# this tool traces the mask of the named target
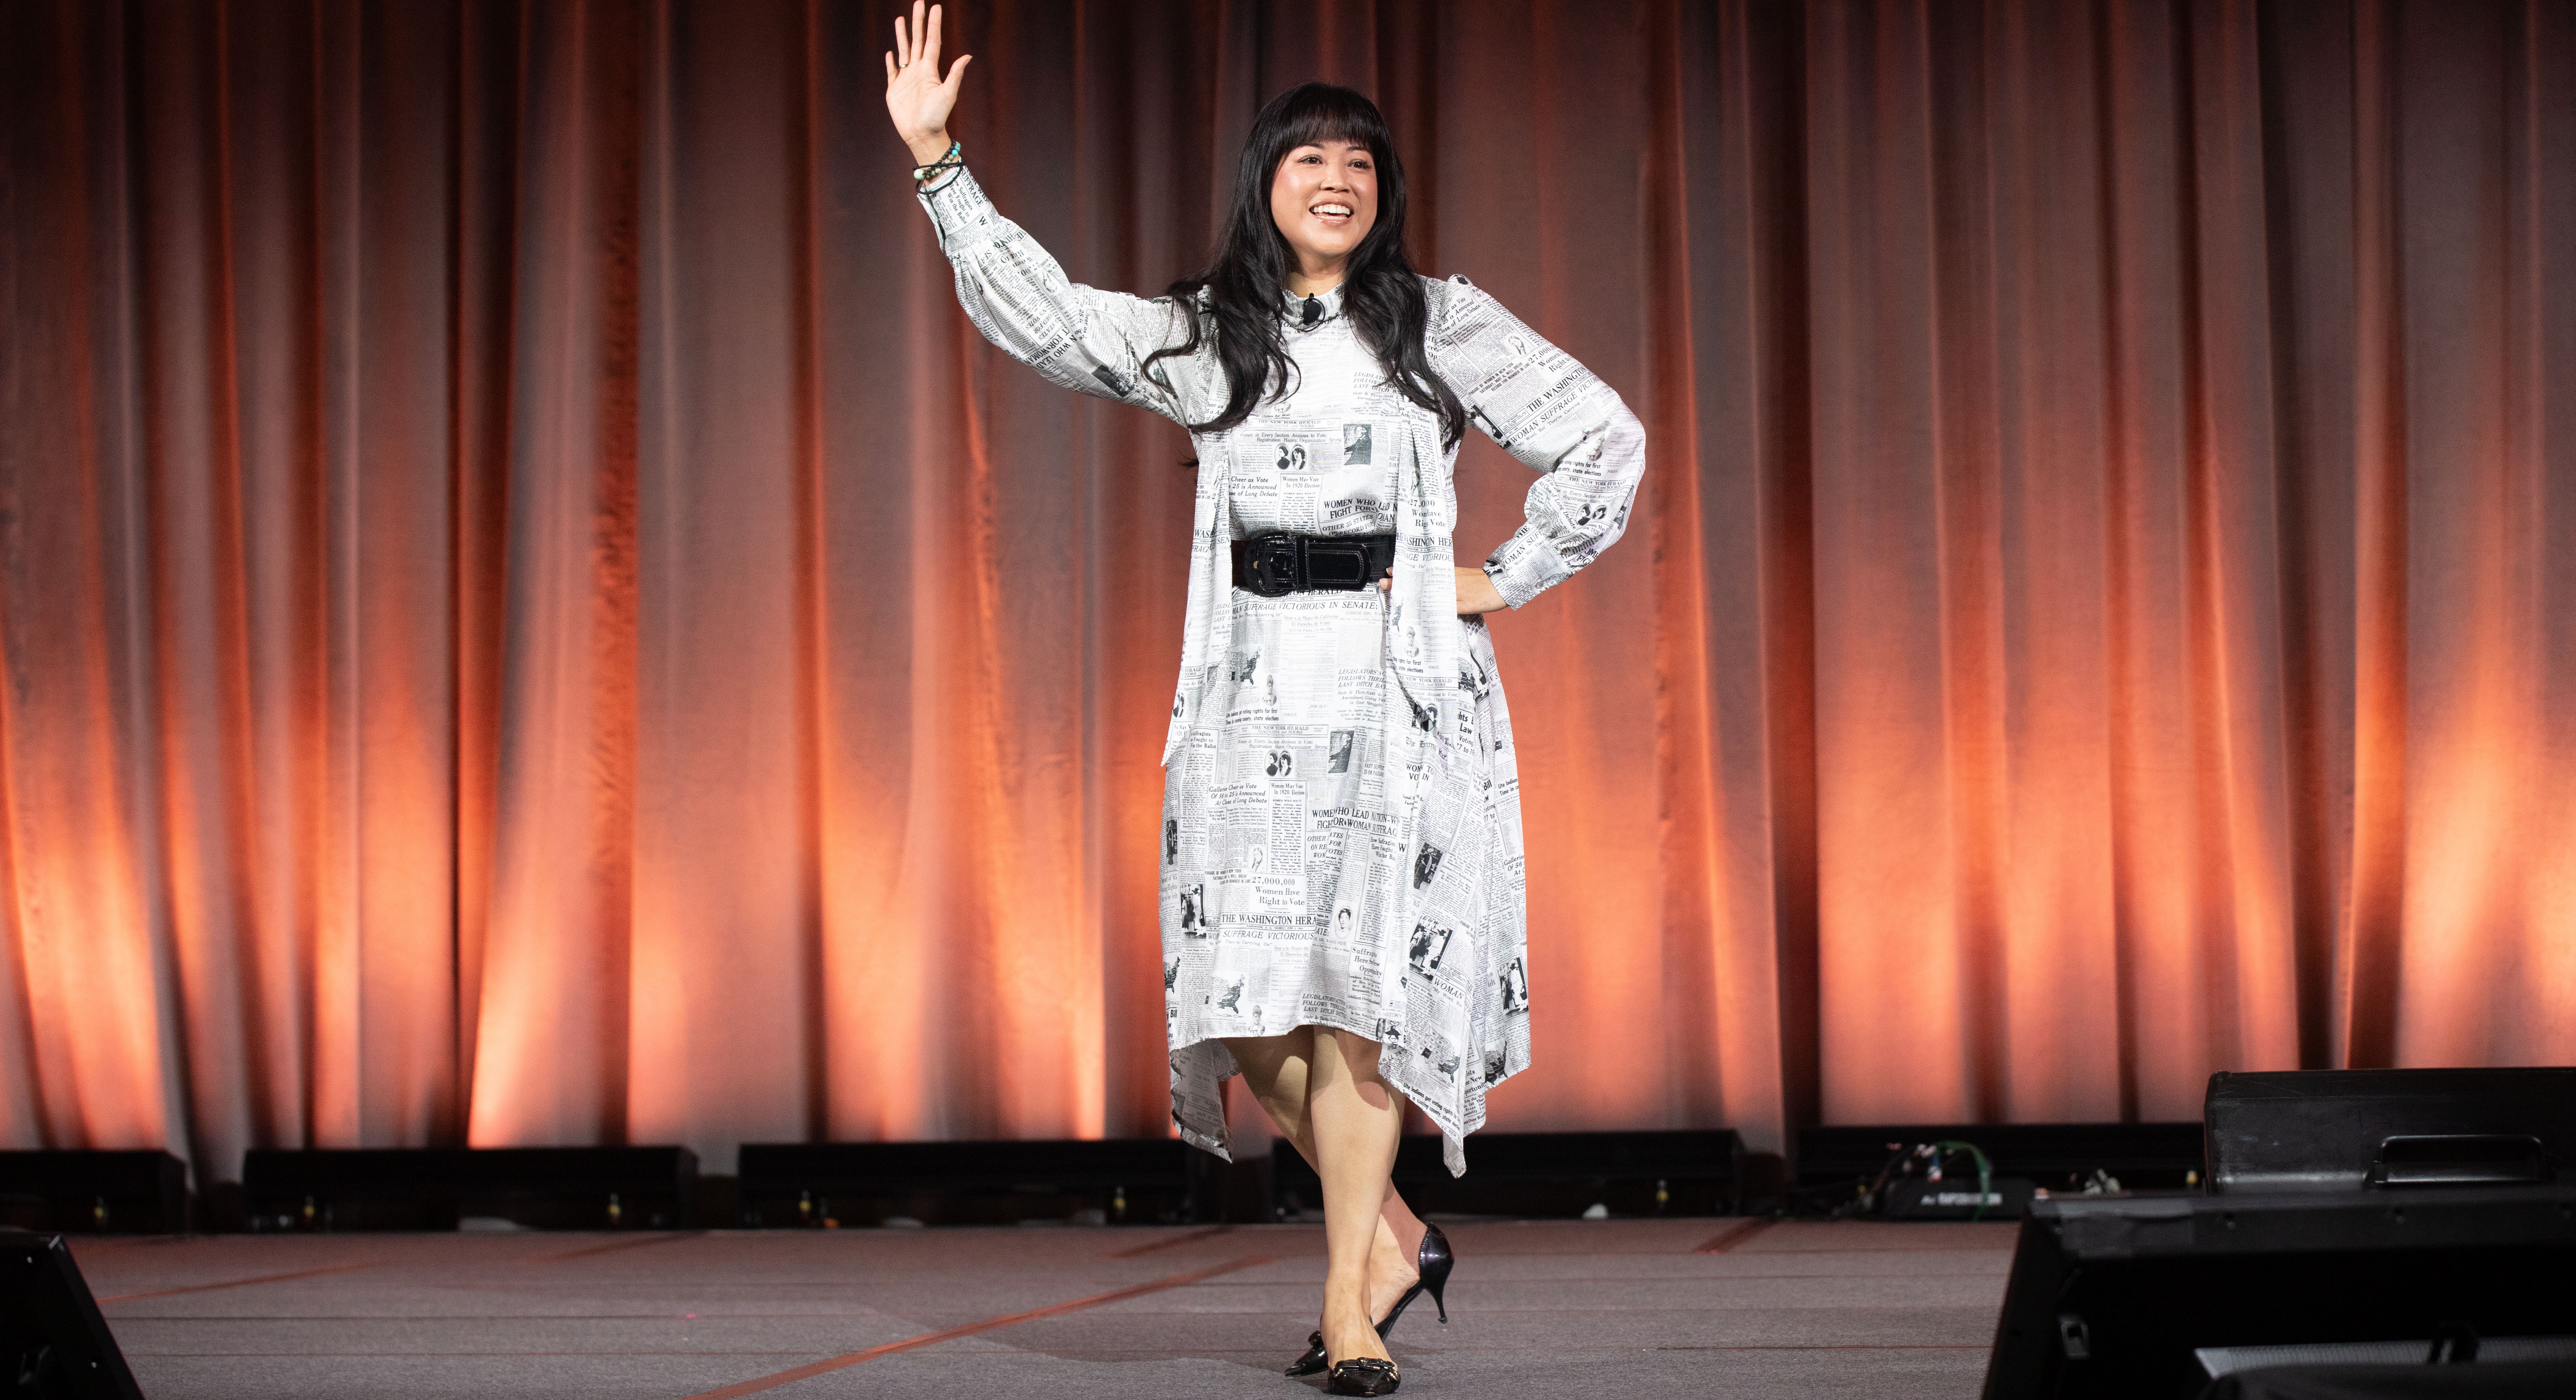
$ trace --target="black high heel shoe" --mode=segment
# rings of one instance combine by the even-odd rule
[[[1436,1225],[1426,1224],[1425,1234],[1417,1252],[1418,1279],[1394,1304],[1386,1318],[1374,1325],[1383,1340],[1411,1301],[1427,1291],[1437,1307],[1441,1324],[1446,1325],[1444,1289],[1455,1263],[1448,1240]],[[1293,1378],[1326,1372],[1327,1356],[1320,1330],[1310,1335],[1310,1347],[1282,1373]],[[1382,1394],[1386,1391],[1328,1391],[1327,1393]],[[1391,1391],[1396,1383],[1391,1371],[1384,1390]]]
[[[1394,1363],[1374,1358],[1353,1358],[1337,1363],[1331,1368],[1325,1393],[1330,1395],[1372,1397],[1387,1395],[1395,1391],[1400,1385],[1400,1370]]]

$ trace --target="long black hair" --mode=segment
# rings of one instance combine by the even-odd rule
[[[1376,166],[1379,205],[1374,225],[1350,256],[1342,284],[1342,312],[1400,394],[1441,418],[1444,448],[1464,436],[1467,409],[1431,365],[1424,345],[1429,316],[1427,295],[1403,248],[1407,198],[1403,171],[1382,115],[1369,97],[1347,88],[1310,81],[1279,94],[1258,113],[1241,155],[1235,192],[1212,262],[1203,272],[1173,284],[1170,292],[1189,317],[1188,341],[1148,356],[1146,370],[1164,356],[1193,354],[1212,335],[1229,384],[1226,408],[1208,422],[1189,425],[1193,432],[1227,431],[1243,423],[1263,399],[1287,391],[1293,370],[1281,330],[1282,298],[1293,255],[1270,210],[1274,175],[1288,155],[1301,146],[1337,140],[1366,146]]]

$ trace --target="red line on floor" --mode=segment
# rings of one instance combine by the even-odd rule
[[[380,1267],[378,1262],[354,1264],[128,1294],[94,1299],[99,1306],[124,1302],[218,1290],[358,1271]]]
[[[1771,1228],[1778,1221],[1764,1218],[1739,1223],[1708,1239],[1694,1249],[1694,1253],[1709,1254],[1730,1252],[1757,1235]]]
[[[684,1400],[731,1400],[856,1365],[888,1355],[1200,1282],[1218,1276],[1274,1261],[1272,1256],[1250,1255],[1223,1264],[1018,1313],[994,1317],[885,1344],[689,1396]]]
[[[1174,1247],[1194,1241],[1230,1233],[1234,1227],[1230,1225],[1218,1225],[1201,1229],[1140,1246],[1111,1253],[1106,1257],[1114,1259],[1127,1259]]]
[[[1989,1344],[1767,1344],[1763,1345],[1683,1345],[1658,1346],[1652,1349],[1661,1352],[1771,1352],[1848,1351],[1932,1351],[1987,1352],[1993,1350]]]
[[[589,1256],[702,1237],[706,1231],[691,1231],[637,1238],[630,1238],[553,1254],[536,1256],[520,1261],[526,1265],[550,1264]]]

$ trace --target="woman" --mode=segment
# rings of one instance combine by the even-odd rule
[[[1463,1138],[1483,1122],[1485,1093],[1529,1062],[1520,823],[1509,723],[1483,613],[1521,604],[1588,562],[1621,533],[1643,464],[1643,430],[1614,392],[1471,286],[1416,277],[1402,251],[1405,181],[1378,110],[1359,93],[1312,83],[1279,96],[1256,118],[1213,266],[1152,301],[1081,287],[982,195],[945,128],[968,58],[939,73],[939,9],[916,5],[886,58],[888,106],[968,312],[985,337],[1056,384],[1163,413],[1190,430],[1200,465],[1182,673],[1167,737],[1161,899],[1173,1115],[1188,1142],[1227,1154],[1221,1080],[1237,1072],[1322,1179],[1328,1260],[1321,1324],[1289,1375],[1328,1370],[1331,1394],[1384,1395],[1400,1381],[1382,1337],[1416,1295],[1441,1300],[1451,1261],[1444,1237],[1409,1210],[1388,1179],[1407,1099],[1441,1129],[1451,1171],[1464,1172]],[[1525,525],[1477,570],[1452,565],[1452,466],[1469,420],[1542,475],[1529,492]]]

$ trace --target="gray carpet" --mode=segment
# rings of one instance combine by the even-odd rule
[[[1217,1230],[1037,1228],[628,1234],[233,1236],[85,1241],[75,1253],[151,1400],[373,1400],[377,1397],[611,1397],[936,1395],[1121,1400],[1244,1396],[1296,1400],[1320,1388],[1278,1375],[1312,1326],[1321,1267],[1320,1229],[1288,1225]],[[1406,1396],[1839,1397],[1933,1400],[1976,1394],[2010,1259],[2011,1225],[1685,1221],[1463,1223],[1447,1227],[1460,1257],[1445,1328],[1423,1300],[1393,1334]],[[783,1372],[1027,1311],[1042,1314],[763,1386]]]

